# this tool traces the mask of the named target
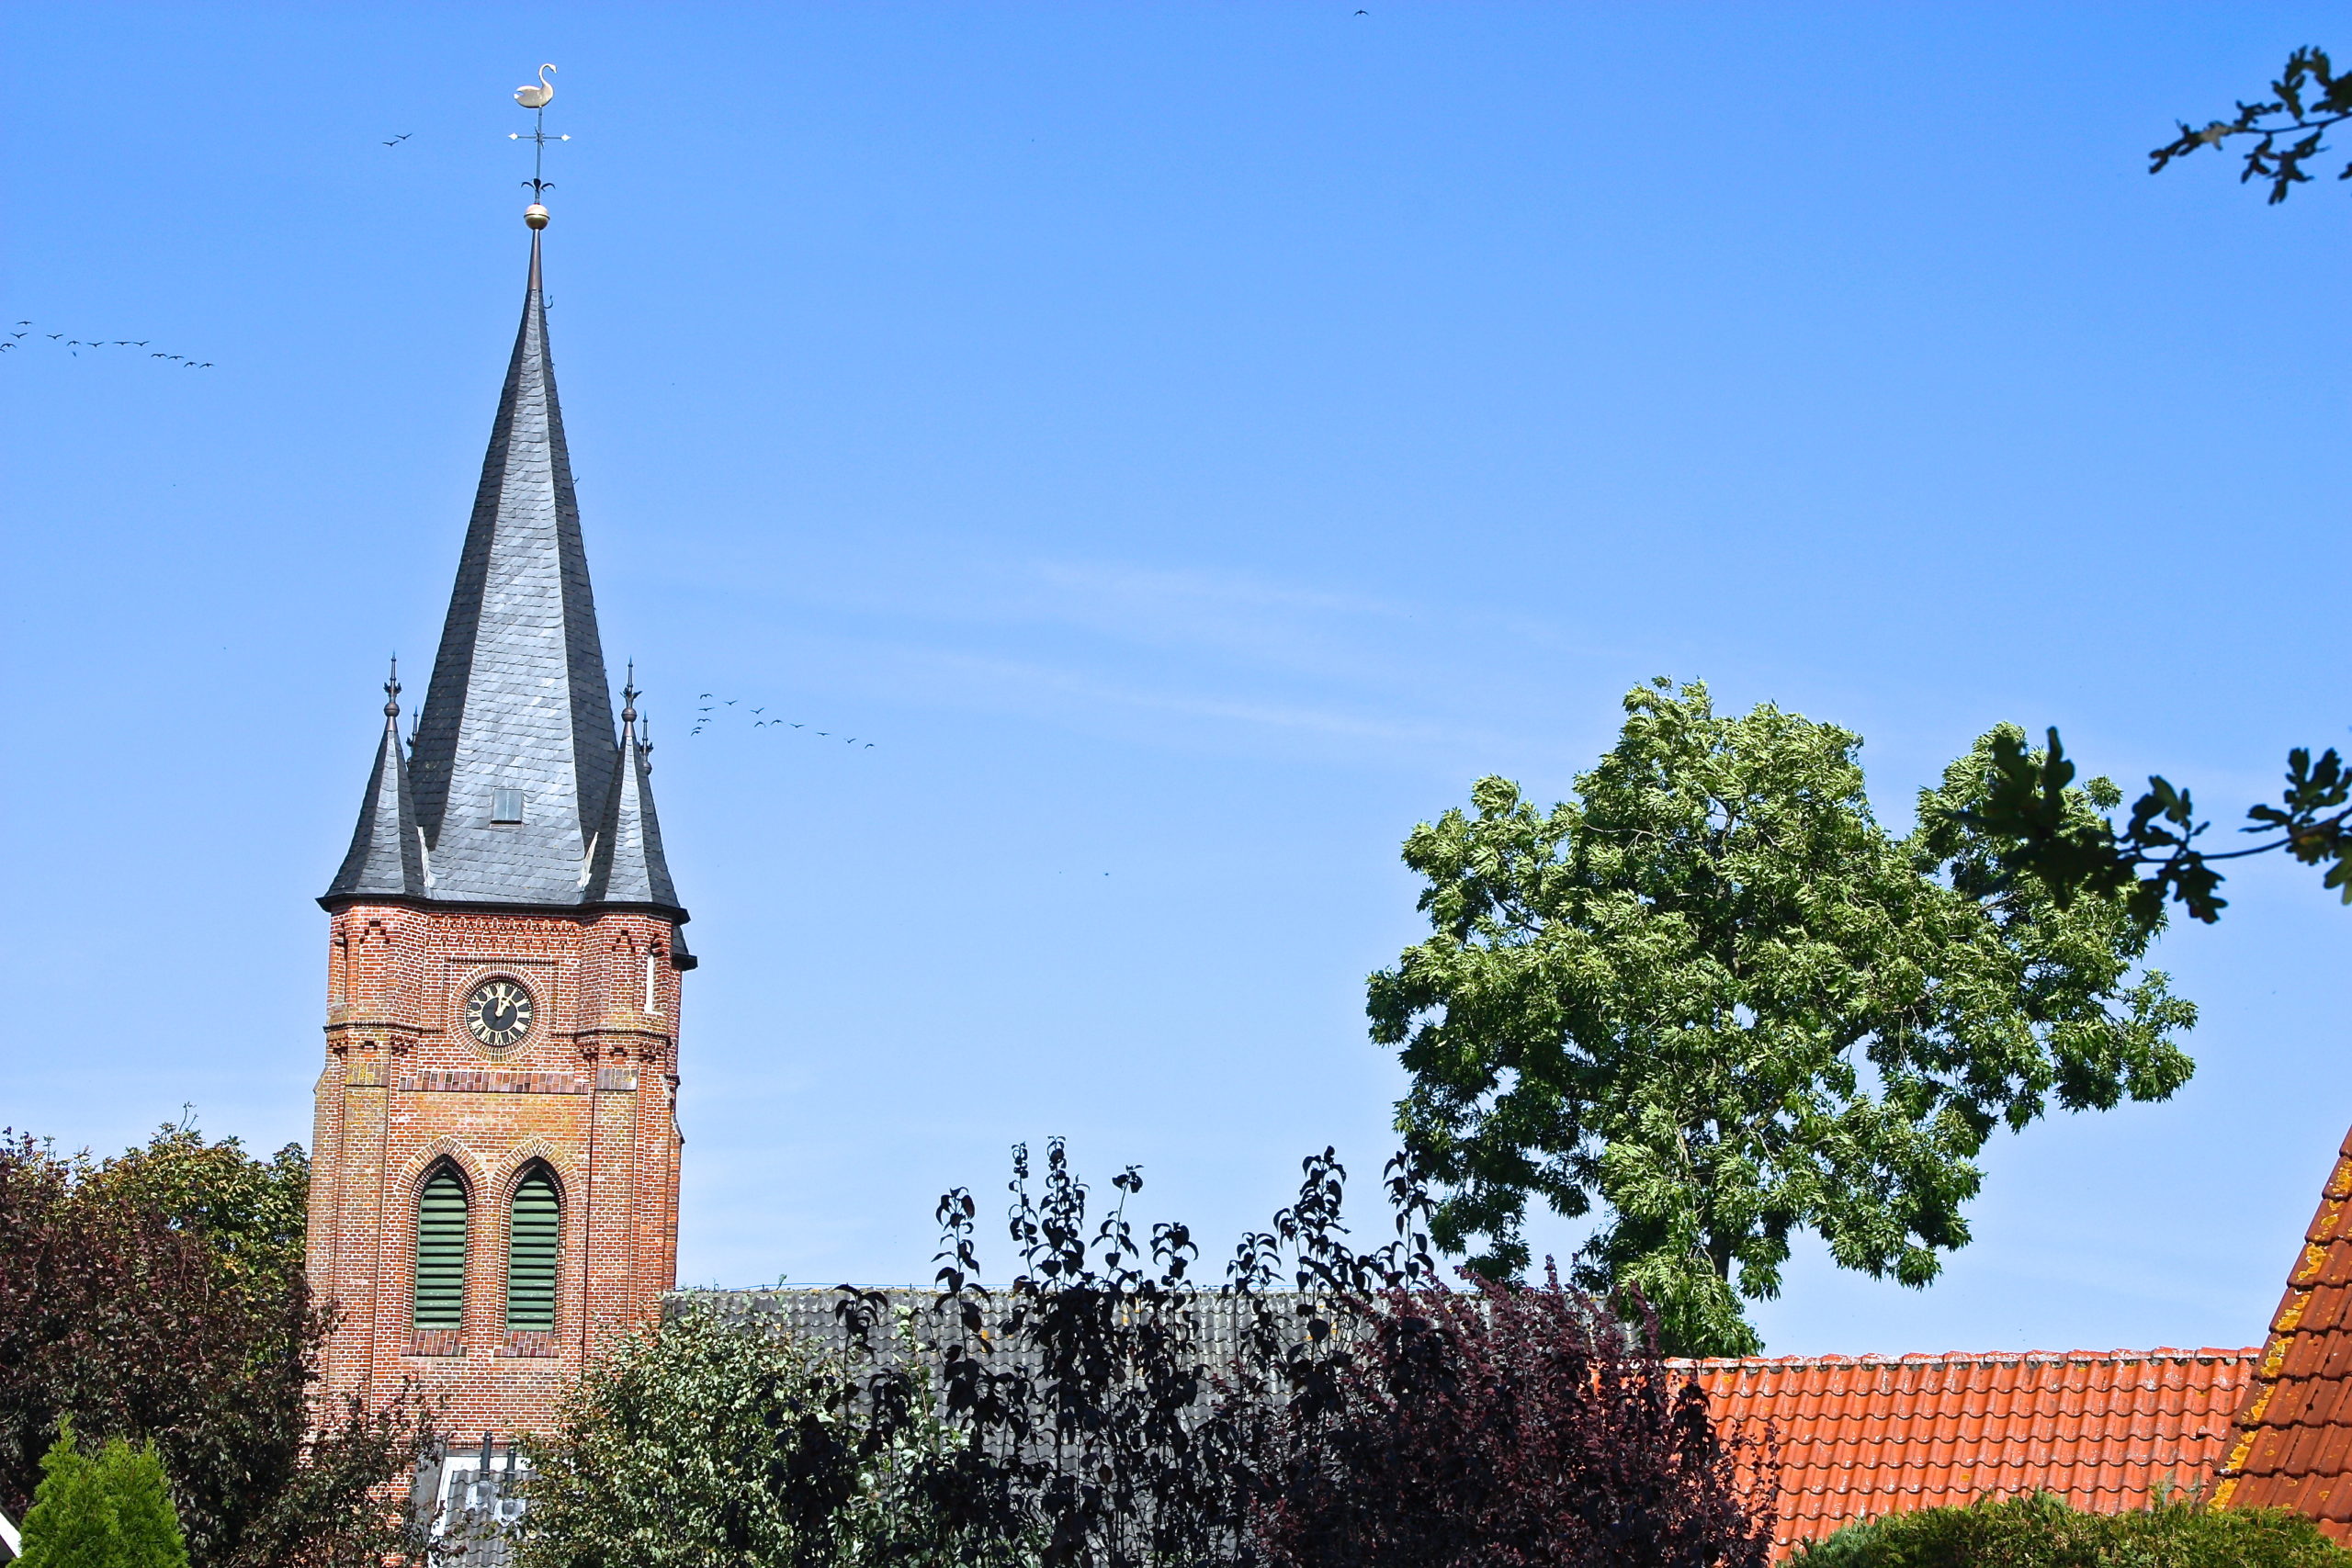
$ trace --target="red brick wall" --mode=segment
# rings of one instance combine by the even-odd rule
[[[312,1288],[342,1315],[324,1350],[324,1393],[387,1402],[406,1379],[446,1405],[446,1420],[456,1436],[544,1429],[556,1398],[608,1337],[652,1319],[674,1277],[680,1139],[674,1115],[680,988],[670,921],[639,912],[457,912],[356,902],[332,914],[325,1066],[317,1085],[308,1259]],[[460,1171],[470,1199],[462,1329],[421,1337],[411,1327],[417,1190],[443,1159]],[[503,1326],[508,1197],[535,1160],[554,1171],[560,1192],[561,1254],[553,1333],[509,1333]],[[507,1050],[487,1051],[468,1034],[459,1011],[471,987],[494,975],[520,981],[534,998],[531,1031]],[[645,1009],[647,954],[655,955],[655,1010]]]

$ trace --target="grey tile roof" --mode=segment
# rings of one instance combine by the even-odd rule
[[[436,901],[567,908],[605,902],[600,866],[623,833],[613,815],[624,783],[634,796],[625,830],[633,846],[628,894],[614,893],[610,901],[676,906],[641,769],[627,777],[613,715],[548,346],[540,279],[539,237],[535,231],[524,312],[502,394],[440,645],[408,763],[415,824],[424,832],[424,897]],[[518,792],[521,821],[492,822],[495,791]]]

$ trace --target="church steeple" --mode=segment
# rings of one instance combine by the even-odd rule
[[[445,1428],[497,1434],[497,1450],[559,1420],[558,1400],[613,1338],[655,1323],[675,1278],[679,1162],[679,1032],[689,954],[651,805],[646,742],[633,687],[616,733],[548,349],[538,234],[549,215],[536,198],[522,215],[534,235],[524,306],[428,690],[405,750],[397,700],[387,704],[375,768],[350,850],[329,891],[324,1054],[316,1093],[306,1266],[317,1300],[334,1314],[318,1363],[322,1399],[388,1412],[415,1395],[440,1409]],[[552,95],[550,64],[515,99],[536,113]],[[449,1495],[458,1461],[446,1452],[434,1495]],[[558,141],[534,121],[534,156]]]
[[[617,741],[548,344],[541,277],[541,234],[535,225],[522,318],[502,393],[440,644],[406,769],[413,820],[426,851],[413,881],[403,871],[400,891],[438,902],[553,907],[629,901],[679,912],[656,832],[633,827],[652,818],[644,781]],[[620,825],[613,817],[624,784],[632,797],[630,836],[646,861],[640,874],[607,875]],[[328,896],[393,891],[390,886],[345,886],[356,862],[349,862]],[[359,857],[361,838],[389,852],[366,818],[351,852]],[[379,813],[376,784],[367,810]],[[401,773],[393,741],[391,773]]]

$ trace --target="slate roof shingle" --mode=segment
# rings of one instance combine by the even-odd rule
[[[424,879],[422,848],[403,750],[398,732],[397,700],[387,702],[385,727],[361,811],[347,854],[330,886],[327,897],[422,897],[426,890]],[[397,694],[397,684],[388,684],[388,693]]]

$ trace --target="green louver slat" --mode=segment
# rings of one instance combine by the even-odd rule
[[[468,1219],[467,1198],[462,1185],[453,1171],[441,1169],[427,1180],[419,1201],[413,1325],[417,1330],[458,1329],[461,1326]]]
[[[552,1331],[555,1325],[555,1295],[560,1244],[560,1205],[552,1179],[544,1170],[531,1172],[517,1185],[513,1201],[507,1275],[506,1325],[511,1330]]]

